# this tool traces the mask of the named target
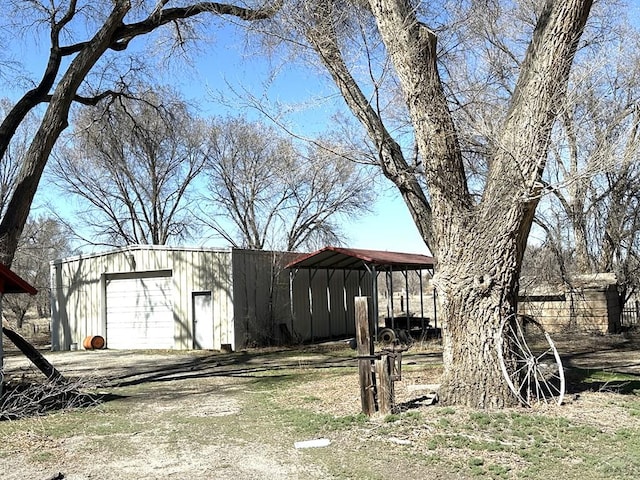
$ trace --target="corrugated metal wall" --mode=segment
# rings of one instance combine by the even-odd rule
[[[292,298],[294,309],[290,327],[294,336],[302,341],[313,341],[318,339],[335,338],[355,335],[354,297],[359,296],[372,296],[373,288],[371,277],[367,272],[338,270],[301,270],[294,273],[292,291]]]
[[[106,335],[105,288],[105,275],[132,272],[147,272],[171,270],[173,283],[172,296],[175,320],[175,349],[188,349],[193,347],[192,292],[212,291],[215,348],[225,343],[234,345],[233,310],[231,279],[231,252],[219,250],[185,249],[151,246],[135,246],[102,254],[75,257],[51,263],[52,309],[52,349],[69,349],[71,344],[81,345],[84,338],[91,335]]]
[[[268,345],[277,345],[288,341],[281,325],[290,323],[291,311],[289,297],[289,274],[285,267],[295,254],[277,252],[233,249],[233,293],[234,303],[236,344],[240,349],[247,346]]]
[[[295,276],[290,290],[290,272],[283,267],[298,254],[234,249],[226,250],[175,248],[158,246],[134,246],[110,252],[69,258],[51,263],[52,311],[52,349],[64,350],[75,344],[80,348],[85,337],[95,335],[106,336],[106,279],[122,274],[135,275],[139,273],[171,271],[172,283],[172,300],[175,322],[174,349],[193,349],[193,293],[212,292],[214,347],[218,349],[224,344],[230,344],[233,349],[348,336],[355,334],[354,317],[354,296],[372,296],[371,276],[365,272],[336,270],[311,272],[299,271]],[[315,298],[310,301],[309,284]],[[293,293],[293,311],[289,298]]]

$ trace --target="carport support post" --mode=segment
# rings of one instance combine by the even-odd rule
[[[370,297],[355,297],[355,324],[359,373],[359,383],[360,385],[362,412],[369,416],[375,414],[375,388],[372,371],[373,343],[370,334],[369,307],[368,302]]]

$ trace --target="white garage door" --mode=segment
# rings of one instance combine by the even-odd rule
[[[106,288],[107,321],[106,338],[107,347],[114,349],[170,349],[174,347],[174,328],[171,287],[172,279],[169,273],[162,276],[143,275],[133,278],[113,277],[107,279]]]

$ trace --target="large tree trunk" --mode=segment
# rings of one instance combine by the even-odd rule
[[[510,391],[498,362],[498,348],[501,332],[501,322],[516,311],[520,265],[517,259],[521,256],[520,247],[513,234],[505,226],[509,221],[507,212],[497,212],[491,223],[481,226],[465,241],[450,245],[446,264],[439,263],[434,281],[441,300],[441,317],[443,321],[443,352],[444,370],[439,397],[441,404],[460,404],[476,408],[499,408],[516,405],[516,399]]]
[[[32,202],[51,151],[61,132],[67,127],[69,110],[80,86],[93,66],[110,46],[114,33],[121,25],[124,17],[131,7],[129,0],[117,0],[109,16],[95,35],[77,55],[57,85],[40,126],[27,152],[17,179],[15,188],[0,226],[0,262],[6,265],[11,265],[19,239],[29,214]]]
[[[389,55],[399,77],[412,120],[417,144],[423,160],[432,209],[431,235],[424,237],[438,261],[435,283],[443,299],[445,369],[439,398],[445,404],[460,404],[476,407],[500,407],[515,403],[498,365],[497,347],[502,319],[515,312],[521,263],[538,201],[552,126],[563,98],[577,45],[591,7],[591,0],[547,1],[542,10],[518,80],[501,135],[493,142],[496,146],[481,202],[475,205],[469,194],[457,134],[438,73],[435,34],[417,19],[411,2],[404,0],[370,0],[370,5]]]
[[[412,121],[429,194],[428,200],[400,148],[346,66],[339,44],[341,9],[331,0],[310,3],[310,22],[304,33],[341,91],[347,104],[365,128],[378,151],[381,170],[397,187],[408,207],[421,234],[437,260],[435,283],[443,303],[444,373],[439,399],[446,404],[461,404],[476,407],[501,407],[515,402],[500,371],[497,348],[502,320],[515,312],[521,263],[539,196],[551,129],[564,94],[573,57],[591,6],[591,0],[547,1],[539,17],[539,21],[525,59],[501,135],[493,140],[495,147],[482,200],[477,203],[470,195],[457,133],[438,71],[435,34],[417,19],[413,3],[408,0],[369,0],[369,7],[401,84]]]

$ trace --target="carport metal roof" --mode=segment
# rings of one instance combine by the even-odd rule
[[[389,268],[393,270],[434,270],[434,258],[424,255],[383,251],[334,247],[326,247],[315,252],[301,256],[286,266],[290,269],[330,269],[353,270],[376,270]]]
[[[36,295],[37,290],[27,282],[3,264],[0,264],[0,293],[28,293],[32,295]]]

